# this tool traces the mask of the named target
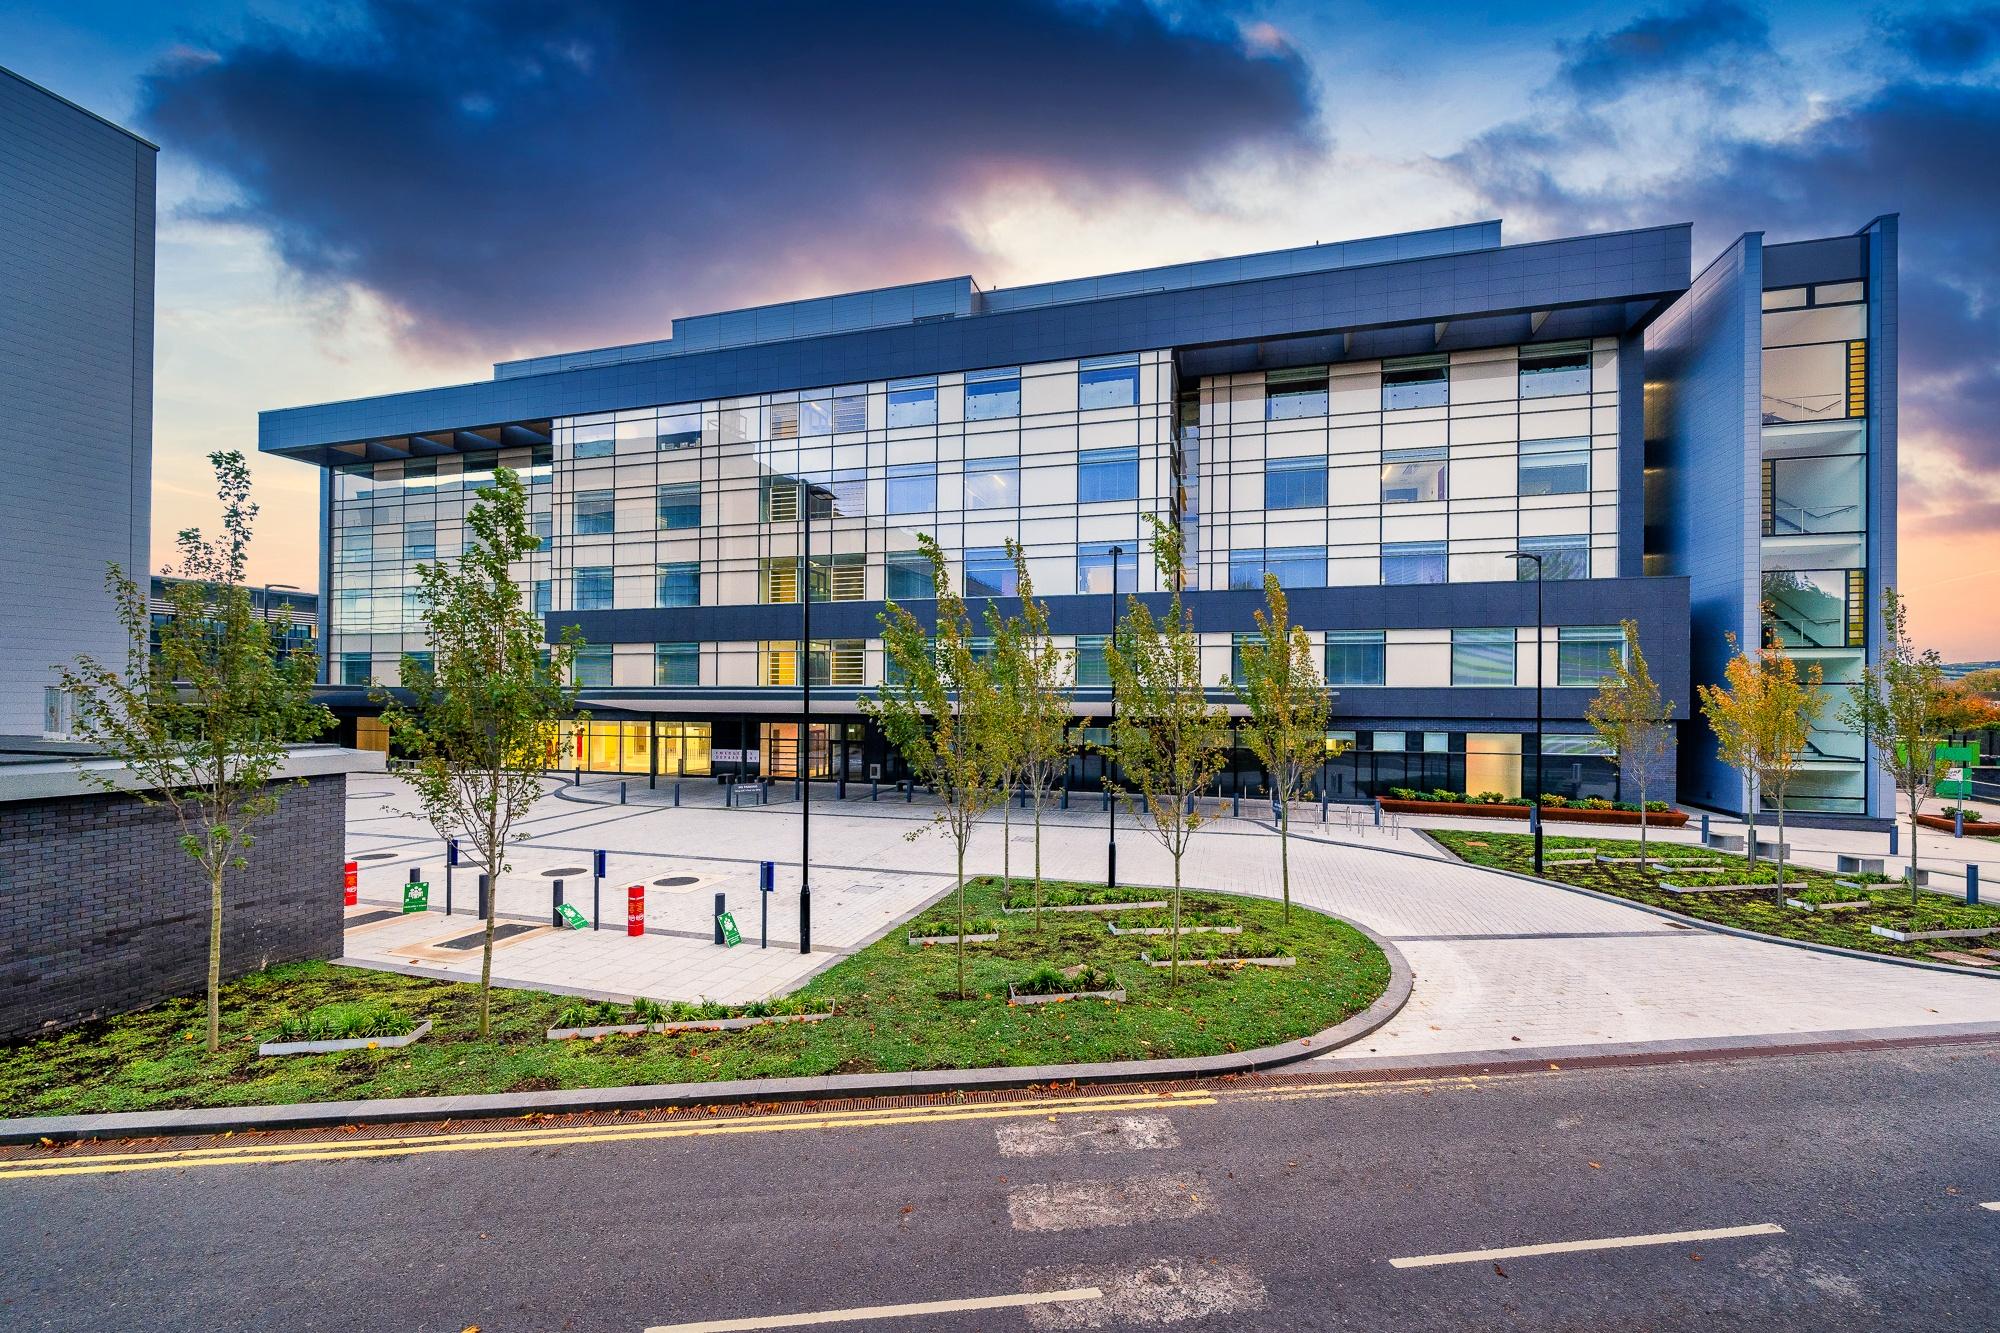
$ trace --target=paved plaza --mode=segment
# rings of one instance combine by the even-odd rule
[[[1412,827],[1380,827],[1312,809],[1295,823],[1292,877],[1295,900],[1358,921],[1397,943],[1417,977],[1411,1002],[1387,1027],[1331,1058],[1503,1051],[1535,1047],[2000,1021],[2000,982],[1827,955],[1684,927],[1646,912],[1450,861]],[[588,994],[738,1002],[783,992],[880,936],[951,887],[951,847],[920,800],[829,800],[813,804],[813,953],[798,953],[800,805],[775,788],[771,804],[726,808],[714,783],[686,783],[681,807],[637,782],[619,805],[616,782],[555,786],[530,817],[498,894],[502,923],[519,927],[495,951],[495,975],[507,983]],[[478,947],[442,947],[476,934],[475,871],[460,868],[452,894],[457,914],[376,915],[398,905],[410,867],[419,866],[443,907],[443,849],[395,778],[375,775],[352,782],[348,853],[361,861],[361,905],[349,914],[348,959],[431,975],[477,976]],[[1224,818],[1197,834],[1183,865],[1186,886],[1278,896],[1278,841],[1245,802],[1243,818]],[[1106,818],[1095,796],[1044,817],[1044,873],[1052,877],[1103,878]],[[1120,881],[1161,885],[1172,876],[1164,851],[1119,812]],[[591,915],[591,852],[608,852],[600,931],[551,928],[552,871],[562,870],[568,901]],[[1002,840],[997,812],[972,842],[968,872],[998,873]],[[1793,838],[1801,844],[1882,854],[1883,835],[1813,832]],[[778,862],[768,950],[759,946],[758,866]],[[723,892],[745,940],[732,949],[712,943],[712,895]],[[626,886],[646,884],[646,935],[626,937]],[[1024,813],[1015,812],[1013,873],[1026,874],[1032,850]],[[1926,838],[1925,864],[1946,859]]]

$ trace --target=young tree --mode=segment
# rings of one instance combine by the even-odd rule
[[[1331,702],[1305,631],[1289,622],[1288,603],[1275,575],[1265,573],[1266,609],[1255,613],[1259,634],[1241,648],[1242,681],[1230,682],[1249,715],[1241,735],[1268,773],[1279,825],[1284,919],[1290,921],[1288,844],[1290,802],[1301,792],[1307,773],[1318,771],[1328,756],[1340,753],[1326,738]]]
[[[1907,608],[1894,589],[1885,587],[1882,606],[1884,637],[1880,667],[1863,667],[1860,682],[1853,687],[1837,713],[1844,725],[1864,734],[1910,805],[1910,892],[1915,902],[1919,820],[1946,766],[1935,753],[1951,731],[1949,687],[1936,649],[1917,651],[1907,631]]]
[[[966,998],[964,936],[966,932],[965,861],[969,841],[978,820],[994,800],[997,749],[993,732],[998,707],[994,667],[974,653],[971,621],[963,599],[952,590],[944,555],[932,537],[921,533],[918,546],[931,566],[936,605],[936,627],[933,635],[905,608],[890,601],[880,617],[889,672],[877,696],[860,700],[861,710],[875,721],[910,766],[914,779],[934,784],[941,799],[933,824],[943,826],[954,842],[956,857],[955,893],[958,907],[957,978],[960,999]]]
[[[127,660],[120,673],[86,655],[60,671],[62,688],[75,700],[77,737],[122,763],[139,785],[130,794],[143,803],[170,806],[179,827],[179,843],[208,879],[207,1050],[218,1050],[222,931],[227,872],[244,867],[257,823],[277,810],[280,785],[273,781],[289,743],[314,739],[334,724],[330,712],[310,700],[317,662],[310,650],[296,650],[280,661],[271,623],[257,615],[244,578],[257,505],[251,501],[249,473],[240,451],[210,454],[223,511],[221,536],[211,543],[194,528],[178,533],[180,582],[166,585],[169,616],[158,628],[159,649],[151,653],[150,587],[111,563],[105,579],[126,637]],[[109,792],[123,790],[117,774],[84,767],[82,777]]]
[[[1620,758],[1623,767],[1637,783],[1640,809],[1640,849],[1642,861],[1646,855],[1648,836],[1647,798],[1652,781],[1663,775],[1672,750],[1674,702],[1664,700],[1639,644],[1637,623],[1630,619],[1622,621],[1623,652],[1613,658],[1611,673],[1603,677],[1597,694],[1587,707],[1586,717],[1598,735]]]
[[[996,801],[1002,810],[1002,893],[1011,892],[1011,814],[1015,791],[1021,786],[1026,755],[1022,747],[1020,732],[1027,704],[1020,636],[1022,623],[1018,617],[1001,617],[989,600],[983,615],[991,652],[986,662],[994,687],[993,714],[989,722],[987,758]]]
[[[1774,795],[1778,822],[1777,901],[1783,901],[1785,858],[1785,796],[1809,746],[1811,728],[1825,706],[1821,668],[1813,663],[1802,678],[1794,660],[1779,646],[1760,648],[1754,658],[1737,651],[1733,634],[1729,641],[1734,655],[1725,668],[1725,686],[1699,685],[1702,709],[1716,735],[1723,759],[1750,780],[1748,844],[1751,865],[1755,859],[1757,805],[1764,792]]]
[[[1006,682],[1016,696],[1007,709],[1014,771],[1010,786],[1016,777],[1026,788],[1034,812],[1033,886],[1036,929],[1043,928],[1041,852],[1042,814],[1045,799],[1066,773],[1073,744],[1071,737],[1072,654],[1057,648],[1050,633],[1047,604],[1036,599],[1023,548],[1009,538],[1006,548],[1015,565],[1022,615],[995,629]]]
[[[1172,525],[1150,514],[1156,568],[1172,595],[1165,615],[1157,619],[1136,596],[1129,598],[1127,612],[1105,653],[1118,710],[1107,749],[1137,792],[1121,791],[1120,796],[1139,822],[1159,841],[1172,860],[1170,985],[1177,986],[1182,896],[1180,866],[1191,837],[1207,820],[1194,806],[1194,797],[1206,788],[1222,765],[1228,738],[1226,712],[1208,702],[1201,671],[1199,638],[1182,600],[1183,566],[1181,533]]]
[[[464,836],[487,875],[479,1028],[482,1040],[489,1035],[491,969],[501,876],[507,872],[513,826],[542,796],[542,779],[557,759],[558,719],[575,713],[574,659],[582,638],[573,625],[543,659],[544,626],[509,568],[541,545],[529,527],[526,490],[516,472],[500,467],[467,516],[468,541],[455,566],[442,561],[417,565],[418,591],[431,658],[403,657],[400,695],[377,691],[393,742],[412,765],[408,777],[422,813],[441,837]]]

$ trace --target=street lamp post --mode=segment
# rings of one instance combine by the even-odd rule
[[[1532,819],[1533,829],[1533,861],[1535,875],[1542,876],[1544,867],[1544,850],[1541,808],[1543,789],[1543,739],[1544,717],[1543,667],[1544,645],[1544,557],[1540,554],[1517,551],[1509,553],[1510,560],[1532,560],[1535,566],[1536,598],[1536,634],[1534,654],[1535,670],[1536,718]]]
[[[802,955],[811,950],[811,899],[809,886],[811,789],[810,731],[811,727],[811,657],[810,616],[811,594],[810,540],[813,488],[809,479],[802,477],[799,485],[801,508],[802,540],[799,587],[802,610],[802,636],[797,660],[802,690],[802,703],[796,759],[802,792],[801,845],[801,888],[799,906],[799,950]]]
[[[1104,756],[1104,776],[1109,835],[1107,885],[1115,889],[1117,885],[1115,796],[1111,788],[1113,755],[1108,747]],[[1118,574],[1123,552],[1122,546],[1114,545],[1109,548],[1111,570],[1110,611],[1110,631],[1105,643],[1105,659],[1107,686],[1112,684],[1109,669],[1109,657],[1115,634],[1118,610],[1117,595]],[[1115,686],[1110,692],[1109,723],[1115,725],[1116,705]],[[1107,741],[1111,733],[1111,725],[1107,725]]]

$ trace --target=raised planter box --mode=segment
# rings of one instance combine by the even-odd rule
[[[1923,931],[1903,931],[1879,925],[1872,925],[1868,928],[1872,934],[1903,943],[1940,939],[1967,939],[1982,938],[2000,932],[2000,927]]]
[[[1967,820],[1962,827],[1966,834],[1983,836],[2000,835],[2000,821],[1987,820],[1977,821]],[[1921,826],[1944,831],[1953,831],[1956,827],[1952,818],[1940,815],[1923,814],[1918,816],[1918,822]]]
[[[1866,857],[1842,853],[1836,856],[1836,867],[1839,872],[1845,874],[1870,874],[1879,876],[1885,873],[1885,858]]]
[[[1732,893],[1771,890],[1775,885],[1767,884],[1684,884],[1661,881],[1658,888],[1673,894],[1682,895],[1717,893]]]
[[[1013,983],[1009,983],[1009,1004],[1035,1004],[1061,1002],[1079,999],[1100,999],[1112,1002],[1123,1002],[1126,998],[1126,991],[1122,988],[1098,991],[1088,991],[1030,995],[1019,993]]]
[[[1707,841],[1708,846],[1723,851],[1742,852],[1747,844],[1745,835],[1713,834]]]
[[[1298,961],[1295,957],[1259,957],[1215,959],[1180,959],[1180,966],[1239,966],[1294,967]],[[1142,952],[1140,959],[1155,968],[1169,968],[1174,965],[1172,959],[1154,959],[1149,952]]]
[[[1043,907],[1044,912],[1106,913],[1149,908],[1165,909],[1171,905],[1165,899],[1140,901]],[[1003,903],[1001,910],[1006,914],[1032,914],[1036,910],[1032,906],[1019,908],[1006,907]]]
[[[961,937],[954,935],[913,936],[906,936],[909,945],[913,947],[940,944],[954,944],[959,942]],[[970,934],[963,936],[963,942],[968,943],[986,942],[997,940],[999,936],[998,932]]]
[[[267,1042],[260,1045],[257,1052],[261,1056],[282,1056],[339,1052],[369,1049],[395,1049],[408,1046],[428,1034],[432,1026],[431,1020],[424,1020],[408,1033],[396,1036],[284,1042]]]
[[[1121,928],[1114,922],[1107,922],[1107,928],[1114,936],[1161,936],[1175,933],[1176,927]],[[1185,925],[1178,928],[1178,934],[1185,935],[1198,933],[1241,934],[1244,927],[1234,926]]]
[[[768,1024],[794,1022],[817,1022],[832,1017],[830,1012],[796,1015],[777,1015],[699,1020],[687,1020],[649,1024],[630,1024],[550,1029],[545,1033],[548,1040],[588,1039],[600,1036],[693,1031],[737,1031]]]
[[[1868,899],[1814,904],[1801,899],[1786,898],[1786,905],[1808,912],[1819,912],[1863,909],[1873,907],[1873,901]]]
[[[1382,797],[1381,804],[1384,810],[1400,813],[1446,815],[1527,821],[1530,807],[1525,805],[1477,804],[1454,802],[1415,801]],[[1543,822],[1564,822],[1637,827],[1640,822],[1639,812],[1545,807],[1542,811]],[[1645,819],[1649,827],[1682,827],[1689,821],[1685,811],[1648,812]]]

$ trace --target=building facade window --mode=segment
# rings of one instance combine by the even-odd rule
[[[1542,557],[1542,577],[1549,580],[1573,580],[1590,578],[1588,536],[1578,534],[1523,538],[1519,543],[1519,549],[1526,553],[1537,554]],[[1529,581],[1535,577],[1535,564],[1531,561],[1516,561],[1516,576],[1518,581]]]
[[[1520,348],[1518,370],[1518,395],[1522,400],[1589,393],[1591,389],[1590,351],[1588,342],[1579,342]]]
[[[797,556],[766,557],[760,561],[760,601],[766,604],[796,603],[799,599],[799,561]]]
[[[574,456],[580,460],[610,458],[615,450],[615,440],[614,427],[608,423],[574,427],[572,436]]]
[[[437,559],[436,523],[411,521],[404,524],[404,558],[409,561],[428,561]]]
[[[1453,686],[1510,686],[1515,683],[1516,633],[1513,628],[1455,628],[1451,634],[1451,678]]]
[[[1427,355],[1407,358],[1386,359],[1382,362],[1381,405],[1384,411],[1447,406],[1449,402],[1449,359],[1447,355]]]
[[[1386,675],[1386,632],[1378,630],[1337,630],[1326,633],[1326,683],[1330,686],[1372,687],[1385,685]]]
[[[1138,451],[1136,447],[1112,448],[1081,451],[1078,456],[1078,503],[1090,503],[1135,500],[1139,494]]]
[[[865,641],[860,639],[813,640],[811,655],[811,679],[814,686],[857,687],[865,684]]]
[[[608,644],[585,644],[577,648],[574,660],[574,672],[575,684],[580,687],[598,688],[609,687],[612,683],[613,648]]]
[[[1539,496],[1586,493],[1590,487],[1590,442],[1587,437],[1523,441],[1519,445],[1518,493],[1523,496]]]
[[[1565,626],[1558,629],[1556,680],[1557,686],[1596,688],[1605,677],[1613,674],[1624,656],[1624,636],[1621,626]]]
[[[866,573],[866,556],[858,552],[811,556],[809,586],[812,599],[816,602],[861,601],[865,595]]]
[[[1267,372],[1265,383],[1266,420],[1275,421],[1326,416],[1328,411],[1329,374],[1324,367]]]
[[[655,648],[654,685],[664,687],[690,687],[699,685],[700,644],[676,642],[672,643],[656,643]]]
[[[1012,560],[1005,548],[967,548],[964,559],[964,584],[966,597],[1012,597],[1018,594],[1018,575]]]
[[[612,609],[614,600],[614,574],[611,566],[585,566],[576,568],[573,575],[574,596],[572,604],[574,609],[580,611],[605,610]]]
[[[885,559],[885,595],[888,599],[900,602],[934,599],[935,594],[932,566],[922,552],[890,552]]]
[[[702,489],[699,482],[663,484],[658,489],[656,505],[657,524],[659,528],[671,531],[700,528]]]
[[[1137,561],[1136,544],[1090,543],[1079,545],[1077,553],[1077,593],[1082,594],[1128,593],[1137,591]],[[1121,545],[1120,553],[1113,559],[1112,545]]]
[[[700,570],[698,562],[671,562],[659,564],[656,570],[656,603],[661,608],[700,606]]]
[[[1385,585],[1439,584],[1445,582],[1447,569],[1446,544],[1441,541],[1384,543],[1381,548],[1381,582]]]
[[[1448,498],[1447,480],[1448,458],[1445,448],[1385,450],[1381,472],[1381,501],[1385,504],[1441,501]]]
[[[339,683],[348,686],[364,686],[371,683],[371,655],[364,651],[349,651],[340,654],[340,668]]]
[[[964,466],[964,508],[968,513],[1018,507],[1020,478],[1018,457],[1008,457],[967,460]]]
[[[937,421],[937,397],[935,377],[889,381],[887,395],[887,425],[891,428],[934,426]]]
[[[1082,358],[1078,364],[1078,410],[1134,407],[1138,399],[1139,366],[1137,354]]]
[[[699,411],[663,411],[655,423],[656,450],[667,451],[699,446],[702,440],[702,419]]]
[[[1020,373],[1018,368],[966,372],[964,393],[965,415],[966,420],[989,420],[1019,417],[1020,413]]]
[[[888,470],[886,489],[887,513],[891,515],[926,514],[935,511],[937,506],[937,477],[935,463],[892,464]]]
[[[574,499],[573,520],[573,532],[578,535],[595,535],[612,533],[615,529],[615,507],[614,492],[609,489],[578,491]]]
[[[550,613],[552,606],[552,581],[548,579],[535,579],[531,585],[531,608],[534,615],[545,616]]]
[[[1265,466],[1264,483],[1264,507],[1268,510],[1323,507],[1327,501],[1327,464],[1325,458],[1317,456],[1268,460]]]

